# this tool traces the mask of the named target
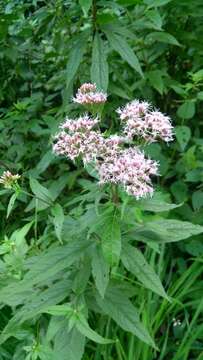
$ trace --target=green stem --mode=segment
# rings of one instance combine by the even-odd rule
[[[112,202],[116,205],[114,206],[118,206],[119,202],[119,197],[117,187],[116,185],[112,185],[111,196],[111,198]]]

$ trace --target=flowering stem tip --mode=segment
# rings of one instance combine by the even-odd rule
[[[151,104],[144,101],[134,100],[124,107],[117,110],[122,124],[122,130],[120,135],[112,135],[107,137],[100,131],[98,118],[91,118],[87,113],[75,120],[71,119],[66,119],[64,123],[60,126],[60,130],[58,134],[55,138],[55,143],[53,147],[54,152],[58,155],[63,155],[74,161],[78,158],[82,159],[84,164],[93,163],[99,175],[99,183],[104,184],[108,183],[114,186],[121,185],[125,191],[137,199],[153,194],[152,177],[158,174],[158,163],[146,157],[144,153],[139,147],[140,140],[146,144],[160,140],[168,142],[173,139],[172,125],[169,117],[156,110],[153,110]],[[73,101],[83,105],[101,104],[106,101],[107,95],[102,92],[98,92],[95,84],[85,83],[79,89]]]

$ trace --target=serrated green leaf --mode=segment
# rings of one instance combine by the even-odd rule
[[[101,250],[101,246],[99,245],[97,245],[94,249],[92,253],[92,274],[94,278],[96,286],[99,292],[103,299],[109,280],[109,267],[104,258],[103,254]]]
[[[73,328],[70,332],[67,326],[63,326],[57,333],[57,334],[54,340],[53,359],[54,360],[67,360],[67,356],[69,360],[81,360],[84,352],[85,344],[85,337],[75,328]]]
[[[151,241],[155,241],[163,243],[180,241],[181,240],[186,239],[194,235],[197,235],[203,232],[203,226],[192,224],[193,223],[178,220],[164,219],[162,220],[157,220],[150,222],[145,223],[144,225],[137,225],[137,229],[133,233],[133,238],[137,240],[146,242],[150,240]]]
[[[26,268],[30,269],[25,276],[24,280],[29,283],[29,282],[35,284],[39,282],[45,281],[51,278],[61,271],[67,268],[71,265],[83,255],[85,250],[91,245],[91,241],[86,240],[82,239],[76,239],[71,241],[66,245],[51,249],[36,257],[29,259],[26,264]]]
[[[121,57],[133,68],[141,75],[143,75],[141,67],[138,59],[134,52],[125,39],[125,38],[115,33],[106,31],[106,34],[109,42],[113,49],[120,54]]]
[[[168,299],[167,295],[159,278],[151,266],[148,264],[143,255],[139,250],[132,246],[128,244],[125,244],[122,250],[121,259],[124,265],[128,271],[132,272],[143,285],[147,288],[151,290],[161,296],[167,299]]]
[[[136,336],[141,340],[146,343],[154,347],[155,345],[153,340],[144,326],[140,321],[137,309],[133,305],[131,302],[125,295],[122,291],[118,289],[113,287],[109,287],[103,300],[98,294],[96,297],[97,302],[100,307],[106,315],[110,316],[123,330],[130,332]]]
[[[49,342],[54,338],[58,331],[60,331],[64,326],[67,327],[67,319],[66,317],[56,316],[51,316],[48,327],[46,334],[46,340]]]
[[[180,204],[175,204],[169,203],[163,200],[159,194],[155,194],[152,198],[146,199],[142,199],[140,200],[138,206],[143,210],[154,212],[156,213],[161,212],[169,211],[180,206]]]
[[[121,240],[120,221],[120,217],[118,212],[116,209],[112,209],[112,211],[105,218],[105,220],[103,226],[103,230],[101,236],[102,252],[103,250],[104,257],[110,266],[116,266],[118,263],[120,258],[121,246]]]
[[[91,274],[91,265],[89,257],[85,257],[81,263],[79,270],[77,271],[73,282],[72,289],[75,293],[75,294],[79,296],[80,294],[84,293],[85,290],[88,283],[89,278]]]
[[[97,87],[101,90],[107,91],[108,85],[108,80],[109,74],[107,58],[103,41],[98,33],[96,33],[94,38],[92,54],[91,76],[91,82],[96,83]]]

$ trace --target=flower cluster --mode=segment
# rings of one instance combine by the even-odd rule
[[[73,161],[78,158],[82,159],[84,163],[94,162],[95,167],[99,175],[100,180],[100,184],[110,183],[122,186],[127,193],[134,196],[138,199],[153,194],[153,187],[151,181],[151,177],[158,174],[158,165],[156,161],[146,158],[144,153],[137,147],[129,146],[129,139],[132,140],[136,137],[141,137],[147,142],[151,142],[155,141],[159,138],[168,141],[172,141],[172,127],[169,118],[158,111],[152,111],[150,103],[135,100],[118,111],[121,120],[124,122],[124,136],[114,135],[107,137],[98,129],[93,129],[96,125],[99,129],[99,118],[94,119],[86,115],[80,117],[76,120],[68,119],[60,126],[61,130],[57,136],[53,148],[56,154],[65,156],[69,158]],[[85,105],[88,104],[96,105],[106,101],[106,95],[97,91],[95,84],[86,83],[82,85],[78,91],[74,101]]]
[[[68,130],[71,133],[75,133],[76,131],[85,132],[89,131],[90,130],[96,125],[98,124],[99,120],[97,119],[92,119],[87,115],[86,114],[83,116],[78,118],[76,122],[76,120],[69,119],[67,118],[64,123],[59,127],[64,130]]]
[[[59,155],[64,155],[73,160],[80,157],[86,162],[94,161],[103,147],[103,137],[99,131],[92,130],[93,127],[98,123],[98,119],[91,119],[86,115],[83,117],[81,117],[77,120],[67,119],[64,124],[61,125],[62,131],[57,135],[55,139],[56,141],[53,147],[54,152],[55,152]]]
[[[129,194],[134,196],[138,199],[147,195],[153,193],[153,188],[151,184],[150,176],[157,175],[158,168],[158,164],[154,161],[145,158],[143,153],[137,148],[128,148],[119,151],[112,156],[108,156],[99,167],[100,183],[111,183],[120,185],[124,187],[125,191]]]
[[[105,103],[107,99],[107,95],[103,92],[102,91],[98,91],[95,84],[87,83],[85,83],[79,88],[75,98],[73,98],[73,100],[76,104],[77,103],[84,105],[97,105]]]
[[[0,183],[4,185],[5,188],[10,189],[14,187],[14,186],[18,184],[17,183],[18,180],[21,176],[18,174],[13,175],[15,174],[13,174],[9,171],[4,171],[1,177],[0,178]]]
[[[146,102],[141,102],[137,100],[134,100],[123,108],[116,111],[120,114],[120,118],[124,123],[124,133],[129,140],[131,140],[135,137],[139,137],[144,139],[144,141],[149,143],[154,142],[159,139],[163,140],[168,142],[173,140],[173,135],[171,122],[169,117],[165,115],[158,111],[152,111],[151,108],[152,108],[150,104]]]

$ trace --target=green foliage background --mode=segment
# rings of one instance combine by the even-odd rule
[[[8,190],[1,189],[1,223],[0,268],[1,276],[0,289],[1,314],[0,359],[27,360],[77,360],[81,359],[85,342],[84,334],[91,340],[86,343],[83,359],[108,360],[149,360],[153,359],[192,360],[203,359],[202,295],[203,251],[202,234],[190,227],[182,226],[178,231],[176,221],[181,220],[203,226],[203,139],[202,135],[203,67],[203,4],[201,0],[92,0],[71,1],[67,0],[0,0],[0,64],[1,70],[0,107],[0,159],[1,172],[7,169],[22,174],[22,186],[27,191],[31,190],[36,197],[31,200],[24,192],[7,211],[7,206],[12,193]],[[82,83],[91,81],[108,92],[109,100],[103,111],[104,127],[113,132],[119,127],[114,110],[134,98],[149,100],[162,111],[170,115],[175,127],[176,141],[168,146],[153,144],[147,147],[147,154],[160,162],[160,176],[157,180],[155,197],[152,203],[143,202],[139,205],[132,201],[128,203],[127,211],[123,206],[123,228],[128,228],[135,219],[139,226],[135,237],[150,266],[160,276],[168,295],[174,300],[163,299],[140,285],[143,281],[146,288],[152,289],[153,278],[137,280],[137,271],[130,262],[126,266],[126,258],[133,250],[126,247],[122,260],[127,270],[135,275],[128,275],[123,267],[112,272],[112,284],[106,300],[101,300],[107,286],[102,275],[109,273],[105,261],[101,264],[100,247],[96,246],[94,259],[88,251],[87,259],[78,260],[88,248],[90,234],[94,232],[97,221],[95,209],[105,196],[84,169],[76,167],[65,159],[56,158],[52,152],[53,135],[66,115],[76,116],[82,111],[70,101],[75,91]],[[133,305],[137,306],[143,324],[147,327],[159,350],[155,350],[138,339],[132,330],[134,317],[127,320]],[[77,295],[77,300],[70,296],[80,309],[80,323],[71,330],[65,326],[63,316],[58,318],[56,304],[63,304],[62,315],[72,311],[66,300],[72,292]],[[91,272],[99,291],[97,301],[89,296],[86,288]],[[154,231],[150,226],[152,219],[165,233],[156,234],[159,242],[153,241]],[[111,223],[119,221],[111,211],[104,206],[101,210]],[[155,278],[155,292],[166,298],[162,285]],[[120,314],[113,313],[112,299],[120,301]],[[146,229],[142,230],[142,224],[146,220],[153,236],[146,237]],[[90,329],[86,322],[87,308],[89,312],[89,323],[103,338]],[[143,268],[144,260],[140,251],[136,256]],[[152,340],[140,329],[147,343],[152,345]],[[72,238],[78,238],[76,249],[71,247]],[[104,338],[114,339],[114,343],[106,346]],[[168,229],[164,220],[175,219]],[[119,238],[115,225],[112,239]],[[97,225],[98,233],[103,231],[102,224]],[[72,265],[75,260],[77,265],[71,273]],[[85,308],[83,291],[86,291],[86,304]],[[168,244],[188,237],[185,241]],[[142,237],[150,246],[146,248]]]

